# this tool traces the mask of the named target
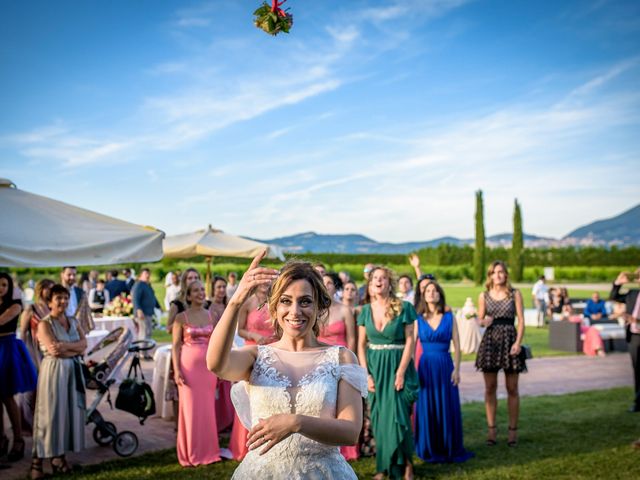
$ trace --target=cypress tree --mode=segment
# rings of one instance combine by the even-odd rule
[[[520,206],[516,198],[515,202],[513,218],[513,227],[512,246],[510,254],[510,272],[514,281],[518,282],[522,280],[524,265],[524,248],[521,209]]]
[[[477,285],[481,285],[485,275],[485,237],[483,211],[483,201],[482,190],[478,190],[476,194],[475,232],[474,267],[474,280]]]

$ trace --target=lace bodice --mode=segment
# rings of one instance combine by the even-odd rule
[[[254,426],[260,419],[283,413],[294,413],[323,418],[336,418],[336,411],[339,381],[343,379],[360,391],[363,396],[367,395],[366,372],[360,366],[353,364],[340,364],[340,346],[335,346],[311,351],[291,352],[266,345],[258,347],[258,353],[249,382],[241,382],[233,387],[232,398],[239,417],[247,428]],[[312,478],[341,479],[356,478],[354,473],[339,452],[338,447],[322,444],[299,434],[293,434],[276,445],[265,455],[260,456],[257,449],[250,451],[232,478],[271,478],[308,479]]]

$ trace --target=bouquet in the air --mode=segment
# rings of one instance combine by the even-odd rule
[[[254,13],[254,23],[256,27],[261,29],[271,35],[276,35],[281,32],[289,33],[289,31],[293,23],[293,16],[287,11],[280,8],[286,0],[279,1],[273,0],[271,6],[265,1]]]

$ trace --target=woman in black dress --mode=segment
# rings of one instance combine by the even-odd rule
[[[478,300],[478,316],[481,324],[487,327],[479,347],[475,364],[477,369],[483,372],[485,384],[485,407],[488,429],[487,445],[492,446],[496,444],[497,375],[500,370],[504,371],[508,398],[507,402],[509,419],[508,436],[508,446],[517,446],[517,431],[519,412],[519,399],[518,384],[519,374],[527,369],[521,347],[524,331],[523,301],[521,293],[510,285],[506,265],[501,261],[495,261],[489,266],[486,284],[486,291],[480,294]],[[514,323],[517,316],[517,329]]]

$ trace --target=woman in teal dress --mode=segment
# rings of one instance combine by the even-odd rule
[[[375,267],[371,272],[369,278],[370,291],[373,296],[370,304],[364,306],[358,318],[358,353],[360,364],[368,370],[368,387],[370,392],[371,418],[372,426],[377,448],[376,461],[377,473],[374,479],[384,478],[385,474],[393,478],[413,479],[412,457],[414,450],[413,435],[411,425],[412,406],[417,397],[419,384],[412,358],[414,347],[414,323],[417,317],[414,307],[408,302],[397,299],[392,281],[392,272],[384,267]]]

